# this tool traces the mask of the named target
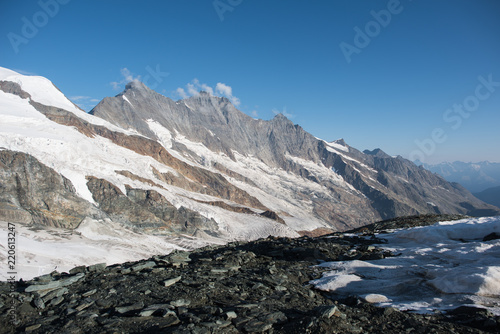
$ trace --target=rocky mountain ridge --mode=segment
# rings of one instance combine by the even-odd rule
[[[348,228],[359,224],[364,219],[386,219],[401,215],[428,213],[456,212],[474,214],[488,214],[488,210],[473,209],[454,196],[473,199],[464,189],[457,185],[451,186],[438,177],[401,158],[392,158],[380,150],[363,153],[349,146],[342,140],[331,143],[319,140],[280,114],[270,121],[256,120],[236,109],[227,99],[212,96],[205,92],[184,100],[174,101],[155,92],[138,82],[131,82],[122,93],[113,98],[106,98],[93,109],[91,113],[121,127],[135,130],[144,135],[162,141],[161,135],[167,133],[168,139],[162,142],[166,148],[178,152],[194,163],[209,167],[215,164],[228,166],[220,155],[237,162],[240,156],[248,157],[320,185],[323,189],[317,191],[292,189],[313,201],[310,209],[316,218],[328,221],[337,228]],[[200,152],[193,143],[200,143],[207,150]],[[335,172],[326,175],[326,170]],[[357,213],[363,211],[363,217]]]
[[[485,202],[495,206],[500,207],[500,186],[496,186],[498,187],[494,187],[488,188],[478,193],[475,193],[474,196],[480,199]]]
[[[117,223],[137,233],[165,237],[179,243],[179,238],[197,245],[209,242],[223,243],[236,240],[251,240],[270,235],[289,237],[320,234],[359,227],[378,220],[399,216],[430,213],[457,213],[475,215],[500,215],[499,209],[481,202],[459,185],[452,184],[400,157],[393,158],[378,150],[363,153],[349,146],[342,140],[328,143],[311,135],[281,114],[268,121],[253,119],[235,108],[229,100],[204,93],[184,100],[174,101],[151,90],[141,83],[131,82],[120,95],[103,99],[89,115],[71,103],[47,78],[22,75],[0,67],[0,172],[3,181],[0,199],[0,220],[22,224],[36,224],[72,230],[79,227],[103,230]]]

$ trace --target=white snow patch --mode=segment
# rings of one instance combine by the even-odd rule
[[[306,169],[321,179],[327,179],[331,181],[340,187],[351,190],[357,193],[359,192],[350,184],[345,181],[342,176],[338,174],[332,169],[327,168],[321,163],[318,164],[312,161],[303,159],[301,158],[292,156],[286,153],[284,157],[302,166]]]
[[[131,103],[125,95],[122,95],[122,98],[127,102],[133,107],[132,103]]]
[[[343,145],[336,143],[335,141],[331,142],[327,142],[325,141],[326,144],[331,147],[335,149],[340,150],[345,152],[349,152],[349,148]]]
[[[402,177],[398,176],[397,177],[397,178],[406,183],[408,183],[410,182]]]
[[[61,272],[67,272],[73,267],[83,265],[90,265],[104,262],[108,265],[130,261],[135,261],[159,254],[167,254],[176,249],[185,249],[175,244],[178,240],[138,233],[130,230],[121,225],[108,220],[104,221],[98,221],[86,218],[75,231],[52,228],[31,228],[21,224],[16,224],[16,263],[17,279],[29,280],[34,277],[50,273],[54,270]],[[7,252],[6,246],[2,243],[0,247],[0,259],[3,263],[7,262],[6,256]],[[8,223],[0,221],[0,228],[6,236]],[[1,281],[7,279],[6,271],[1,271],[0,276]],[[189,240],[183,241],[189,244]]]
[[[79,108],[74,104],[58,89],[54,85],[50,80],[40,76],[26,76],[2,67],[0,67],[0,81],[10,81],[19,84],[23,90],[30,94],[33,101],[49,106],[63,109],[73,113],[82,119],[92,124],[104,126],[111,130],[127,134],[133,134],[102,119],[89,114]],[[4,112],[2,109],[2,115]]]
[[[374,173],[378,173],[378,171],[361,162],[360,161],[349,156],[339,151],[339,149],[333,146],[327,146],[326,149],[330,152],[335,153],[339,155],[344,159],[346,159],[354,162],[364,168]]]
[[[377,302],[381,306],[393,306],[403,310],[411,310],[423,313],[456,308],[461,305],[470,304],[489,309],[500,316],[500,240],[482,241],[485,236],[493,232],[500,233],[500,217],[488,217],[486,218],[474,218],[448,222],[442,222],[431,226],[397,230],[391,234],[381,235],[389,242],[379,246],[402,255],[371,261],[353,261],[324,263],[320,265],[332,269],[321,278],[312,282],[318,289],[344,294],[353,294],[362,295],[375,294],[386,297],[387,301]]]
[[[170,131],[164,127],[158,122],[152,119],[147,119],[146,122],[151,130],[152,130],[159,139],[160,144],[166,149],[170,152],[169,148],[170,150],[172,146],[172,135]]]
[[[20,85],[22,89],[31,95],[32,100],[47,105],[52,106],[71,111],[78,108],[60,91],[56,88],[50,80],[40,76],[26,76],[4,68],[0,68],[0,80],[14,82]]]

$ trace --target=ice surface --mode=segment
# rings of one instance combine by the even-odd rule
[[[29,93],[34,101],[47,105],[56,107],[71,111],[78,108],[70,101],[53,85],[51,81],[43,77],[37,76],[26,76],[4,68],[0,68],[0,80],[14,82],[19,84],[23,90]]]
[[[10,81],[19,84],[23,90],[30,94],[33,101],[49,106],[53,106],[59,108],[64,109],[75,114],[79,117],[92,124],[104,126],[112,130],[128,134],[138,134],[120,128],[100,118],[91,115],[80,109],[74,104],[58,89],[54,85],[50,80],[40,76],[31,76],[23,75],[8,69],[0,67],[0,81]]]
[[[488,308],[496,314],[500,314],[500,240],[482,241],[485,236],[493,232],[500,233],[500,217],[488,217],[438,223],[434,225],[394,231],[394,233],[379,235],[389,242],[380,246],[401,255],[373,261],[359,261],[331,262],[320,265],[332,269],[321,278],[312,282],[317,288],[327,291],[334,291],[342,295],[353,294],[363,296],[375,294],[380,296],[371,300],[382,306],[392,306],[402,309],[423,312],[456,308],[461,305],[470,304]],[[388,301],[383,301],[381,296],[386,297]]]
[[[21,224],[16,224],[16,265],[17,279],[26,280],[55,271],[66,272],[75,266],[88,265],[105,262],[109,265],[148,258],[158,254],[167,254],[176,249],[185,249],[175,244],[177,240],[133,232],[119,224],[108,221],[98,221],[87,218],[75,231],[51,228],[29,228]],[[0,246],[0,259],[1,263],[7,263],[6,257],[7,251],[4,242]],[[7,236],[7,222],[0,222],[0,230]],[[0,271],[0,280],[7,280],[6,271]]]

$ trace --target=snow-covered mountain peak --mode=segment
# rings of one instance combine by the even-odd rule
[[[21,87],[21,89],[31,95],[31,99],[36,102],[49,106],[51,106],[67,110],[73,112],[77,111],[81,113],[81,109],[71,102],[51,81],[44,77],[23,75],[14,71],[1,67],[0,68],[0,81],[8,81],[16,83]]]
[[[6,80],[7,77],[20,75],[19,73],[9,69],[2,67],[0,67],[0,80]]]

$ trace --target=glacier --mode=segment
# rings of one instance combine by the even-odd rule
[[[356,260],[352,261],[326,262],[319,265],[332,270],[323,274],[323,277],[311,282],[320,290],[332,292],[340,296],[357,295],[380,306],[392,306],[402,310],[408,310],[421,313],[452,309],[462,305],[470,305],[486,308],[500,316],[500,239],[483,241],[484,237],[492,233],[500,234],[500,217],[484,217],[437,223],[430,226],[393,230],[388,233],[381,233],[376,236],[387,242],[376,245],[394,253],[396,257],[388,257],[380,260],[364,261]]]

